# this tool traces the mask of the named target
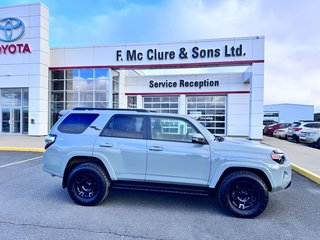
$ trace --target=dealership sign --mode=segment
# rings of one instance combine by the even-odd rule
[[[243,45],[239,44],[238,46],[231,45],[225,45],[221,48],[209,48],[203,49],[196,46],[192,47],[189,51],[186,47],[179,47],[178,51],[172,50],[164,51],[154,48],[147,49],[145,52],[134,49],[126,50],[125,51],[120,49],[116,50],[116,59],[118,62],[127,61],[127,62],[142,61],[146,59],[150,61],[160,61],[173,60],[177,58],[180,59],[202,59],[206,58],[207,59],[218,58],[222,56],[226,58],[233,57],[240,57],[247,56],[243,49]]]
[[[20,43],[16,44],[12,42],[20,39],[23,35],[25,31],[25,26],[24,22],[20,19],[15,17],[8,17],[0,20],[0,42],[4,42],[8,44],[1,44],[0,47],[0,54],[2,54],[31,53],[31,51],[28,43]]]
[[[175,87],[184,88],[196,88],[200,89],[204,87],[218,87],[219,85],[219,81],[217,80],[211,80],[207,79],[198,81],[192,81],[194,80],[189,81],[184,79],[180,79],[179,81],[167,81],[169,80],[162,81],[158,81],[150,80],[149,83],[149,87],[152,88],[159,88],[157,89],[164,88],[177,88]]]

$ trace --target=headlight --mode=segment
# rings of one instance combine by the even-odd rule
[[[316,132],[310,132],[305,134],[310,137],[314,137],[316,134]]]
[[[279,164],[283,164],[285,160],[285,155],[284,153],[277,150],[273,150],[271,154],[271,159],[279,163]]]

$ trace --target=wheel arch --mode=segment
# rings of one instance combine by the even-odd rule
[[[267,187],[269,192],[273,191],[272,190],[272,186],[270,181],[268,177],[264,171],[260,169],[255,168],[243,167],[230,167],[226,169],[225,169],[218,180],[219,181],[214,181],[216,182],[211,181],[210,186],[210,188],[215,188],[219,187],[224,178],[228,175],[233,172],[240,171],[248,171],[253,173],[260,177],[265,183]]]
[[[62,184],[62,185],[64,189],[67,185],[67,180],[70,173],[75,167],[83,163],[94,163],[98,165],[104,170],[108,177],[110,181],[111,179],[111,178],[108,170],[103,162],[99,159],[95,157],[83,156],[74,156],[76,157],[72,157],[68,162],[65,168]]]

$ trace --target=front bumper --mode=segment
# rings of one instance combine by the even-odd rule
[[[316,139],[315,139],[311,137],[309,137],[301,136],[299,139],[301,142],[309,144],[312,144],[317,142]]]
[[[274,183],[272,187],[272,192],[279,191],[283,190],[287,188],[291,185],[292,177],[292,171],[291,162],[287,160],[284,164],[280,166],[274,174]]]

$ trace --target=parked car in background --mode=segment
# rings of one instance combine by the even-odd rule
[[[263,124],[264,126],[268,126],[276,123],[279,123],[273,120],[263,120]]]
[[[273,136],[273,132],[278,129],[286,128],[292,125],[290,124],[292,123],[276,123],[274,124],[273,124],[269,126],[265,126],[263,132],[264,135]]]
[[[303,130],[301,135],[299,139],[301,141],[299,142],[305,143],[312,146],[319,148],[320,148],[320,129],[308,129],[310,128]]]
[[[273,137],[279,138],[282,139],[287,139],[288,126],[287,128],[283,128],[275,130],[273,133]]]
[[[311,130],[320,129],[320,122],[294,122],[289,128],[287,134],[287,139],[290,141],[295,141],[300,142],[300,139],[299,139],[303,131],[307,131]]]

